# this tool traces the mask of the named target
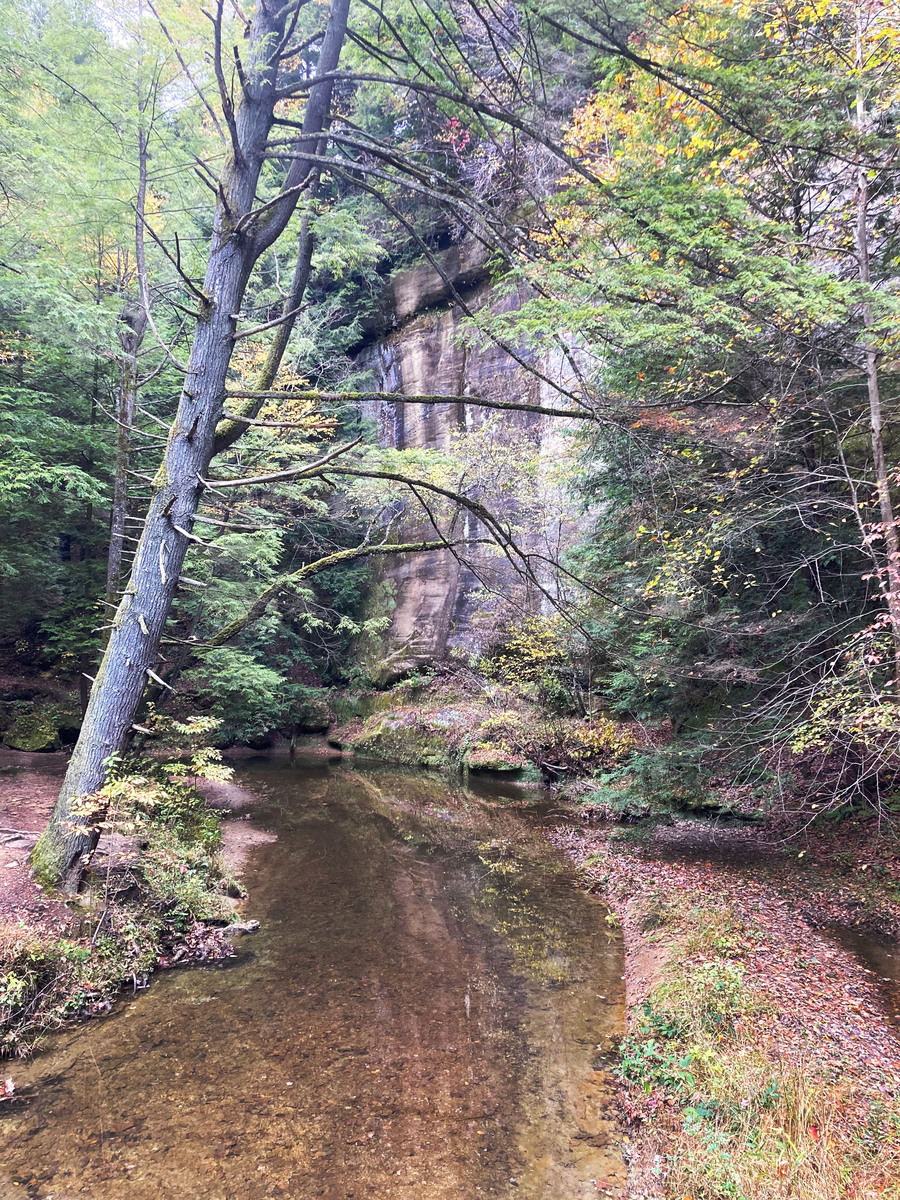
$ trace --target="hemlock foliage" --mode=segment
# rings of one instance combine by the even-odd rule
[[[568,364],[556,394],[544,377],[543,402],[576,411],[562,485],[584,508],[542,606],[562,610],[532,642],[556,638],[530,688],[552,712],[610,715],[664,730],[670,747],[637,753],[629,771],[600,785],[620,797],[639,791],[689,804],[733,772],[726,755],[738,752],[753,805],[773,774],[852,803],[888,804],[895,791],[899,564],[892,510],[896,484],[899,36],[882,8],[864,3],[740,5],[711,0],[679,10],[653,4],[510,7],[502,44],[485,31],[473,6],[462,1],[419,9],[399,2],[361,11],[343,56],[321,171],[301,197],[286,234],[263,255],[240,314],[243,329],[275,320],[285,299],[299,242],[313,238],[306,293],[268,399],[254,405],[255,425],[216,460],[217,478],[275,474],[360,437],[352,478],[341,472],[206,495],[163,647],[163,672],[179,696],[152,703],[214,714],[224,741],[292,731],[311,691],[360,680],[359,638],[382,631],[389,617],[370,612],[372,560],[343,563],[297,585],[283,584],[261,615],[224,646],[211,640],[300,564],[379,538],[426,496],[395,476],[429,487],[429,519],[448,537],[471,502],[500,513],[501,538],[527,539],[542,483],[527,446],[480,419],[442,450],[385,450],[357,405],[314,396],[373,386],[354,356],[392,325],[388,284],[398,271],[478,238],[486,244],[497,303],[467,318],[468,352],[501,348],[543,371],[552,356]],[[8,650],[29,666],[89,673],[106,636],[105,566],[124,362],[122,328],[136,304],[151,314],[138,348],[138,407],[129,434],[125,571],[145,511],[182,381],[215,201],[209,186],[227,141],[227,116],[209,59],[209,24],[172,3],[155,19],[87,4],[6,6],[0,111],[4,219],[0,232],[0,617]],[[260,187],[272,197],[289,173],[299,99],[281,100]],[[268,327],[235,342],[228,389],[253,391],[277,334]],[[314,68],[324,5],[299,16],[296,78]],[[226,36],[242,37],[239,16],[224,16]],[[487,659],[502,664],[504,630]]]

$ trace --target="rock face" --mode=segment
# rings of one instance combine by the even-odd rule
[[[541,780],[540,771],[522,754],[494,742],[482,740],[496,735],[490,724],[493,709],[464,703],[459,706],[449,703],[434,707],[420,704],[400,705],[373,713],[364,719],[354,719],[329,732],[329,744],[361,758],[445,771],[452,770],[501,776],[535,782]]]
[[[297,731],[303,733],[322,732],[327,730],[332,721],[332,715],[328,701],[327,692],[311,689],[299,698],[292,715]]]
[[[356,355],[356,367],[370,374],[373,390],[413,394],[483,397],[494,401],[560,405],[559,395],[494,343],[475,352],[460,339],[467,309],[500,312],[519,306],[521,296],[493,289],[488,278],[483,248],[475,242],[446,250],[439,260],[441,271],[427,263],[396,274],[388,288],[386,330]],[[493,549],[486,547],[469,551],[465,565],[448,550],[384,562],[372,593],[371,615],[388,615],[391,624],[382,635],[365,640],[360,648],[361,662],[374,682],[383,685],[459,646],[477,653],[495,624],[500,595],[512,595],[518,608],[536,612],[542,604],[539,590],[529,587]],[[500,413],[453,400],[442,406],[380,402],[368,405],[366,415],[376,420],[381,444],[398,449],[418,447],[449,449],[455,437],[490,423],[492,439],[524,442],[548,467],[562,453],[564,421],[522,411]],[[545,514],[524,537],[530,550],[558,546],[566,519]],[[403,526],[403,537],[428,537],[432,532],[425,522],[408,519]],[[543,489],[549,512],[563,512],[548,483]],[[512,500],[498,514],[514,522],[521,517]],[[466,519],[467,535],[478,538],[477,522]],[[545,374],[558,370],[558,364],[539,364]]]

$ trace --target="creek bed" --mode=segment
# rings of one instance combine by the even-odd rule
[[[623,1029],[622,945],[601,901],[581,890],[571,870],[542,836],[550,802],[517,789],[467,786],[436,777],[272,757],[242,764],[238,780],[260,799],[243,815],[278,838],[255,848],[243,874],[251,895],[245,916],[261,921],[259,933],[237,940],[237,958],[223,965],[164,973],[144,992],[122,996],[111,1015],[56,1034],[31,1064],[8,1064],[21,1098],[0,1110],[0,1195],[48,1200],[172,1197],[209,1200],[264,1197],[423,1200],[486,1196],[560,1200],[622,1194],[624,1176],[615,1117],[615,1095],[604,1056]]]

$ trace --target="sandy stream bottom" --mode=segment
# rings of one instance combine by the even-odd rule
[[[251,896],[245,914],[262,922],[260,933],[239,940],[237,958],[224,966],[164,973],[143,993],[123,996],[110,1016],[62,1032],[29,1064],[9,1064],[21,1100],[0,1112],[0,1196],[49,1200],[172,1197],[209,1200],[266,1197],[419,1200],[482,1196],[559,1200],[623,1194],[624,1175],[615,1116],[615,1094],[603,1058],[623,1024],[622,947],[601,903],[578,888],[570,869],[541,835],[542,802],[421,776],[270,758],[242,765],[238,779],[260,799],[247,811],[254,826],[274,832],[277,839],[251,847],[244,875]]]

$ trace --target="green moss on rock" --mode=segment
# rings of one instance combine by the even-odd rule
[[[526,765],[525,760],[516,755],[506,754],[496,745],[481,743],[474,746],[465,754],[464,765],[468,770],[476,773],[481,772],[487,772],[505,774],[521,772]]]
[[[61,743],[55,717],[41,712],[34,712],[18,716],[4,734],[4,745],[11,749],[27,752],[50,752],[59,750]]]
[[[421,766],[437,769],[448,769],[455,765],[451,756],[451,749],[446,739],[439,732],[430,730],[412,719],[390,714],[377,718],[370,718],[356,734],[349,737],[343,745],[354,750],[357,755],[412,766]]]
[[[317,690],[309,689],[298,701],[293,713],[294,722],[299,732],[322,732],[328,729],[332,721],[332,714],[328,694],[325,690]]]

